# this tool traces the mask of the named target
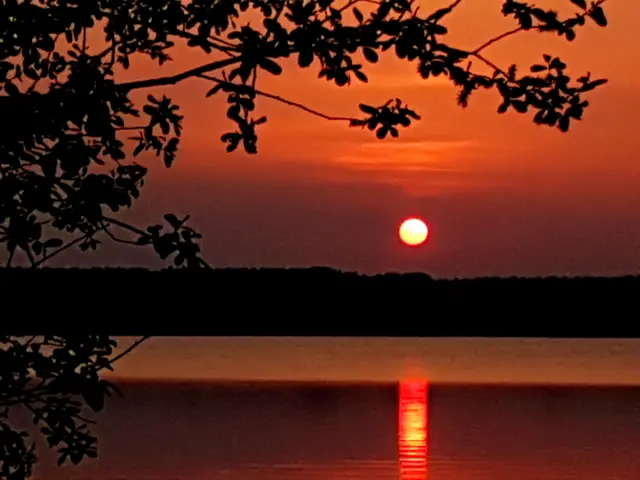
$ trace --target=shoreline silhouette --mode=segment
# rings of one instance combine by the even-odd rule
[[[304,269],[237,269],[231,268],[208,270],[169,269],[155,271],[130,268],[88,268],[0,269],[0,295],[4,311],[46,315],[20,327],[28,330],[37,329],[38,323],[54,317],[59,326],[75,318],[90,319],[118,333],[240,335],[419,336],[574,337],[640,337],[632,321],[639,313],[640,276],[610,277],[574,277],[435,279],[423,273],[367,275],[319,267]],[[172,321],[154,321],[168,316]]]

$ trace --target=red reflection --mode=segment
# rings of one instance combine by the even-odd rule
[[[398,440],[399,452],[400,480],[426,480],[427,474],[427,426],[428,410],[427,381],[401,381],[399,388],[399,429]]]

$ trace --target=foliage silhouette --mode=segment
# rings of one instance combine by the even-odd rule
[[[532,65],[524,75],[515,66],[499,67],[485,53],[490,46],[524,30],[552,33],[571,41],[586,22],[607,26],[602,0],[565,0],[576,12],[565,18],[556,12],[514,0],[501,0],[502,13],[515,21],[516,27],[471,50],[462,50],[442,41],[448,31],[444,21],[457,7],[463,8],[462,0],[454,0],[449,6],[423,15],[413,0],[87,0],[66,3],[55,0],[4,0],[0,5],[0,107],[7,122],[0,132],[0,239],[8,252],[8,267],[16,263],[16,252],[34,268],[75,245],[86,251],[96,249],[103,238],[135,245],[151,245],[162,259],[172,258],[175,265],[196,268],[208,266],[200,256],[199,234],[174,214],[165,214],[164,223],[142,229],[110,215],[130,207],[139,196],[148,169],[131,159],[144,152],[155,152],[169,168],[176,159],[183,119],[178,106],[166,95],[148,94],[146,104],[137,105],[131,97],[137,91],[176,84],[191,77],[212,84],[204,96],[225,95],[228,103],[227,116],[236,127],[220,137],[229,152],[241,147],[248,153],[257,153],[257,127],[267,120],[255,113],[257,96],[272,98],[321,117],[374,131],[377,138],[397,137],[400,130],[421,117],[398,98],[379,106],[360,104],[360,118],[331,116],[257,88],[257,75],[282,75],[282,59],[295,58],[299,68],[318,68],[318,77],[339,86],[368,81],[363,63],[374,63],[386,53],[415,64],[421,78],[444,76],[459,88],[458,103],[464,107],[477,89],[495,89],[501,98],[498,111],[533,112],[533,122],[567,131],[573,120],[581,119],[588,104],[583,95],[606,82],[586,74],[573,81],[560,58],[544,53],[541,63]],[[171,60],[170,49],[180,42],[209,54],[212,61],[177,74],[134,81],[119,81],[118,69],[127,69],[135,57],[148,57],[162,65]],[[258,23],[243,20],[247,13],[261,18]],[[475,69],[479,63],[487,73]]]
[[[18,408],[23,407],[32,415],[33,423],[45,438],[50,448],[57,448],[59,466],[68,461],[76,465],[86,458],[95,458],[97,454],[97,441],[87,426],[94,421],[84,416],[87,410],[97,412],[103,409],[106,397],[119,392],[115,386],[98,375],[104,369],[112,370],[112,364],[129,353],[147,338],[143,337],[119,354],[113,354],[118,342],[106,335],[42,336],[23,337],[2,335],[0,339],[0,479],[22,480],[31,476],[33,467],[37,460],[35,443],[29,443],[30,433],[15,429],[10,425],[11,415]]]

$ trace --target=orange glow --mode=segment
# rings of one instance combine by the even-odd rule
[[[427,448],[428,428],[427,430],[428,408],[427,381],[402,381],[399,387],[399,430],[398,439],[400,474],[400,480],[427,480]]]
[[[428,234],[428,227],[422,220],[415,218],[411,218],[404,221],[400,226],[398,234],[401,240],[406,244],[410,246],[416,246],[420,245],[426,241]]]

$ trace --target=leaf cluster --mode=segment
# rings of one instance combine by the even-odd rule
[[[98,412],[103,409],[107,397],[118,391],[115,385],[99,377],[102,369],[112,369],[113,353],[117,343],[111,337],[100,335],[51,336],[30,337],[0,336],[0,447],[0,478],[11,480],[28,478],[37,459],[35,442],[29,443],[30,436],[29,432],[15,430],[10,424],[11,414],[16,408],[25,408],[30,414],[34,425],[46,440],[49,448],[56,448],[60,465],[68,461],[76,465],[86,458],[97,457],[96,438],[90,432],[88,427],[93,421],[84,417],[86,411]]]

